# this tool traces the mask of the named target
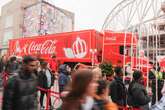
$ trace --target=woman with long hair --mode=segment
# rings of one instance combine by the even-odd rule
[[[97,82],[95,80],[94,75],[91,70],[85,69],[84,70],[80,70],[75,73],[74,73],[71,87],[71,91],[69,93],[64,99],[63,105],[62,106],[62,110],[98,110],[96,106],[95,108],[93,96],[96,92],[98,83],[97,85]]]

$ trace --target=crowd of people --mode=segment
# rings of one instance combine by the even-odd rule
[[[165,86],[163,78],[152,70],[149,73],[149,86],[151,89],[151,91],[147,91],[144,83],[143,74],[140,70],[133,71],[130,81],[123,80],[124,72],[122,67],[118,66],[113,68],[114,72],[109,76],[106,77],[106,73],[102,73],[101,67],[97,66],[83,66],[78,64],[73,69],[67,64],[58,64],[56,60],[56,56],[54,54],[51,60],[49,61],[39,58],[31,56],[25,56],[22,58],[16,56],[12,56],[8,59],[5,55],[1,57],[0,66],[0,70],[1,76],[4,74],[8,74],[8,79],[6,84],[3,89],[3,97],[2,110],[48,110],[46,109],[55,110],[53,109],[62,110],[151,110],[164,110],[162,104],[165,100]],[[62,104],[59,108],[55,108],[50,97],[48,101],[48,108],[46,108],[46,104],[44,102],[44,95],[48,98],[50,94],[48,92],[54,85],[54,81],[58,81],[59,92]],[[155,86],[156,81],[158,81],[158,87]],[[158,96],[158,104],[156,102]],[[159,76],[158,80],[154,80],[158,77]],[[162,108],[159,108],[161,104]]]

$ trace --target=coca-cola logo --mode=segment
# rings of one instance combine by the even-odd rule
[[[42,54],[51,54],[55,52],[56,46],[57,41],[55,40],[46,40],[46,41],[38,43],[38,42],[33,41],[29,44],[27,44],[22,48],[24,53],[26,54],[30,54],[38,52]]]
[[[76,58],[82,58],[86,56],[87,52],[87,48],[85,40],[81,39],[78,37],[75,42],[74,42],[72,46],[73,52]]]
[[[78,36],[75,42],[74,42],[71,48],[64,48],[64,52],[66,57],[69,58],[84,58],[86,56],[88,49],[87,51],[87,46],[85,40],[84,40],[79,37]]]
[[[110,37],[106,37],[106,40],[112,41],[116,41],[116,37],[114,36]]]
[[[20,54],[21,53],[21,49],[19,41],[16,41],[15,48],[15,52]]]

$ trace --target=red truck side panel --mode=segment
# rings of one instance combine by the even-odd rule
[[[91,54],[90,49],[97,48],[101,49],[101,46],[96,47],[97,41],[96,42],[97,31],[93,30],[86,30],[82,31],[78,31],[65,33],[62,33],[50,35],[41,36],[24,38],[10,40],[9,43],[9,51],[10,55],[15,54],[19,56],[28,55],[35,55],[39,53],[40,53],[42,58],[49,59],[52,53],[56,53],[57,57],[57,59],[62,60],[65,62],[91,62]]]

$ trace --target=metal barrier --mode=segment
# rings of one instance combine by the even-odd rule
[[[37,88],[39,90],[47,93],[48,95],[47,95],[47,100],[46,100],[46,109],[45,110],[49,110],[49,100],[50,100],[51,96],[55,97],[57,99],[55,100],[56,101],[56,100],[60,100],[60,95],[59,92],[56,92],[49,89],[42,88],[38,86]],[[58,95],[58,96],[55,95]],[[59,96],[59,97],[58,97]]]

